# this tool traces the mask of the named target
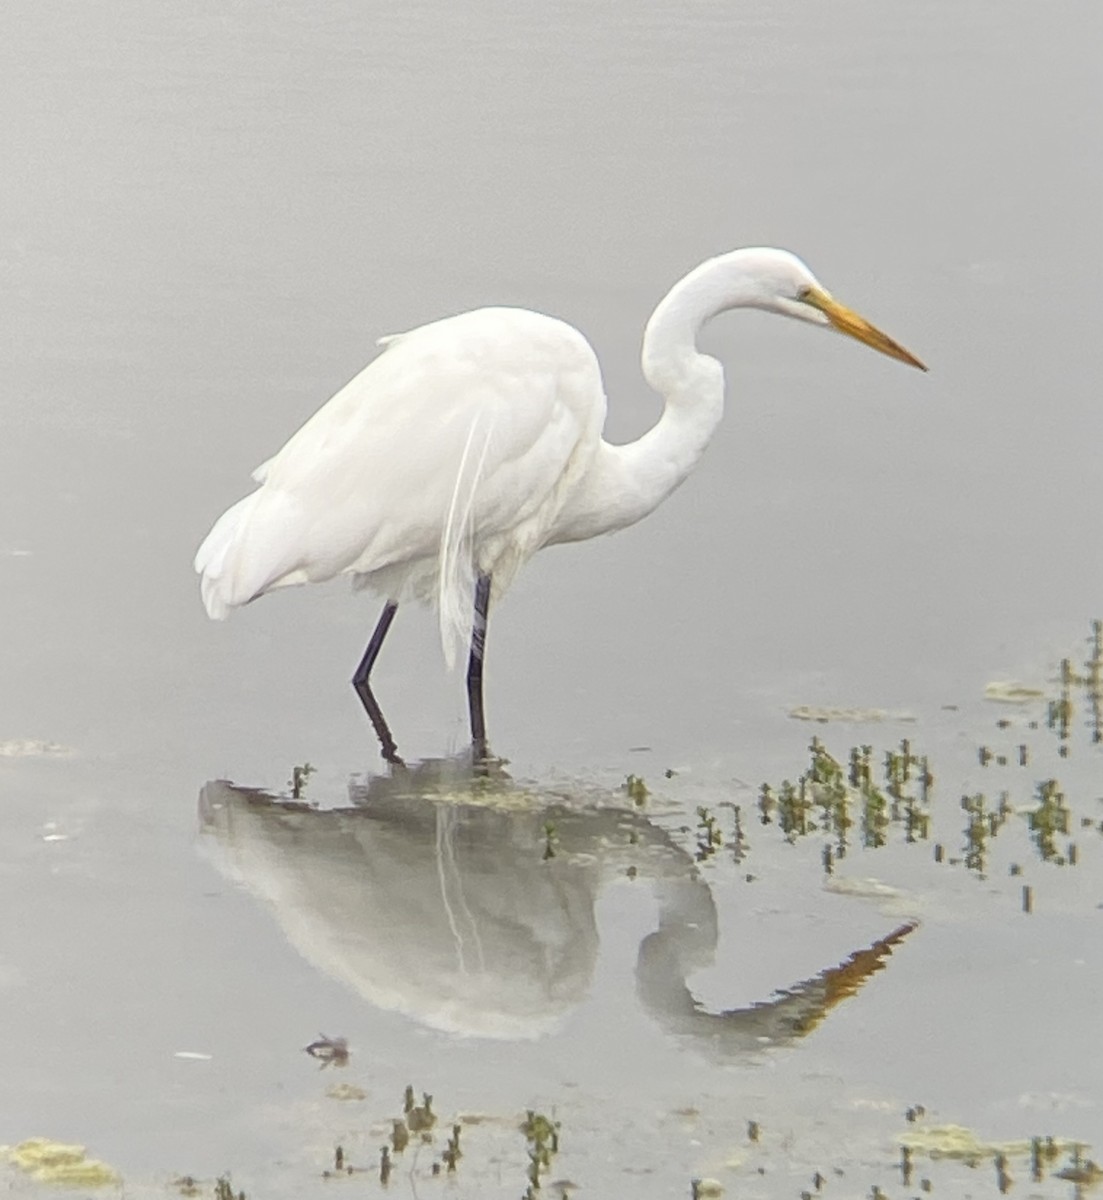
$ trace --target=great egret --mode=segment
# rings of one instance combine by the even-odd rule
[[[487,615],[491,598],[498,599],[530,556],[544,546],[582,540],[630,526],[654,510],[693,470],[722,418],[724,395],[723,367],[696,347],[696,336],[707,321],[730,308],[758,308],[840,331],[893,358],[925,370],[919,359],[833,298],[800,259],[778,248],[742,248],[703,262],[673,286],[647,322],[642,349],[643,377],[665,402],[659,422],[635,442],[614,446],[601,438],[607,404],[596,354],[580,332],[556,318],[521,309],[483,307],[383,339],[385,350],[304,424],[253,476],[259,487],[220,516],[194,558],[206,611],[216,619],[276,588],[346,576],[384,596],[385,605],[352,681],[390,762],[402,761],[369,684],[370,673],[400,602],[410,597],[436,604],[448,665],[474,610],[466,685],[475,758],[487,756],[482,684]]]

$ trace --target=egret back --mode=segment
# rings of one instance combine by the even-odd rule
[[[499,595],[525,560],[542,545],[568,495],[580,484],[600,438],[606,404],[596,357],[580,333],[556,319],[519,309],[483,309],[449,318],[389,339],[385,351],[319,410],[257,473],[262,486],[230,509],[212,529],[195,559],[208,612],[216,618],[274,588],[347,574],[396,600],[412,595],[439,606],[446,647],[465,634],[474,574],[490,573]]]

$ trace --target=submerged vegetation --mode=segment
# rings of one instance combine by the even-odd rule
[[[527,1175],[528,1185],[521,1200],[534,1200],[541,1187],[542,1178],[550,1168],[555,1157],[559,1151],[559,1122],[554,1122],[540,1112],[529,1110],[520,1128],[525,1138],[529,1162]]]
[[[229,1173],[221,1176],[215,1181],[214,1194],[215,1200],[246,1200],[246,1194],[243,1189],[235,1192],[233,1188]]]
[[[434,793],[384,794],[388,816],[408,802],[394,844],[410,855],[402,867],[413,920],[390,931],[409,954],[388,964],[397,990],[402,967],[417,958],[419,925],[431,922],[436,890],[448,887],[456,942],[478,929],[489,895],[492,930],[518,929],[523,951],[543,965],[545,925],[567,946],[589,919],[607,878],[652,882],[665,907],[643,940],[654,974],[636,978],[669,1000],[667,970],[679,966],[676,1017],[698,1037],[695,1052],[718,1058],[738,1010],[708,1011],[688,989],[704,960],[723,890],[768,880],[777,864],[800,864],[819,889],[845,893],[849,875],[869,889],[851,894],[898,900],[905,889],[872,886],[906,862],[898,877],[982,899],[1029,912],[1053,912],[1054,893],[1099,869],[1103,790],[1099,785],[1103,627],[1095,622],[1086,663],[1062,662],[1049,694],[1011,684],[992,688],[981,737],[944,736],[917,723],[907,737],[836,739],[820,727],[798,769],[787,778],[733,794],[682,769],[608,779],[592,809],[528,794],[503,775],[472,785],[479,796],[505,799],[480,827],[464,814],[475,802],[447,775]],[[733,1090],[721,1121],[696,1094],[673,1115],[657,1116],[658,1135],[631,1143],[602,1124],[627,1114],[631,1097],[601,1104],[571,1092],[518,1097],[512,1110],[491,1115],[461,1114],[404,1079],[408,1074],[360,1029],[354,1057],[345,1038],[322,1035],[302,1049],[323,1068],[343,1068],[356,1082],[314,1072],[318,1124],[299,1150],[315,1186],[330,1192],[350,1176],[357,1194],[491,1196],[524,1200],[563,1200],[576,1186],[558,1178],[563,1126],[570,1155],[580,1157],[585,1193],[608,1194],[609,1171],[625,1172],[624,1194],[660,1194],[639,1181],[677,1170],[684,1197],[860,1195],[891,1200],[904,1195],[1084,1195],[1103,1178],[1088,1144],[1019,1122],[1017,1140],[987,1140],[929,1102],[891,1111],[856,1085],[838,1101],[835,1156],[821,1129],[805,1132],[764,1086],[754,1094]],[[837,1001],[883,965],[884,949],[918,926],[889,907],[899,928],[846,960],[786,990],[785,1004],[756,998],[744,1009],[764,1023],[753,1028],[748,1060],[793,1032],[809,1033]],[[9,1164],[46,1182],[121,1186],[117,1175],[76,1148],[36,1138],[3,1151]],[[314,768],[306,763],[293,769],[288,802],[252,795],[256,814],[282,803],[291,815],[297,851],[314,825],[344,849],[349,828],[391,833],[388,824],[356,826],[302,801]],[[172,1180],[178,1195],[244,1200],[228,1174]],[[536,979],[541,988],[563,986],[574,960],[566,955]],[[514,884],[513,898],[498,907],[499,880]],[[468,970],[485,949],[470,934]],[[427,835],[433,854],[417,858],[416,837]],[[681,1143],[667,1137],[676,1119],[686,1126]],[[292,851],[281,849],[264,863],[292,861]],[[298,1183],[286,1174],[283,1194],[299,1194]],[[364,876],[350,852],[348,877]],[[1097,906],[1096,873],[1087,902]],[[524,870],[510,875],[514,851]],[[248,1175],[249,1193],[266,1190]],[[792,891],[780,903],[788,920]],[[774,1007],[784,1027],[768,1023]],[[1078,772],[1085,751],[1092,769]],[[531,890],[535,917],[524,907]]]
[[[1044,865],[1076,867],[1082,858],[1075,830],[1103,835],[1103,821],[1096,810],[1099,794],[1083,795],[1075,806],[1056,775],[1030,775],[1056,751],[1057,760],[1069,760],[1078,731],[1085,731],[1093,747],[1103,742],[1103,622],[1093,621],[1088,657],[1080,669],[1068,657],[1061,662],[1052,696],[1008,684],[989,689],[989,697],[1008,704],[1042,706],[1043,720],[1028,712],[1017,721],[1001,715],[990,740],[977,747],[976,762],[983,772],[1000,772],[1000,786],[991,790],[968,788],[957,793],[958,835],[950,831],[955,808],[942,801],[935,812],[936,782],[927,753],[919,753],[910,737],[882,751],[867,743],[853,746],[835,756],[817,736],[810,742],[808,766],[793,780],[760,786],[757,801],[759,825],[776,828],[790,844],[812,836],[823,839],[821,862],[828,875],[855,849],[877,850],[894,841],[910,845],[929,844],[935,863],[962,867],[982,878],[989,877],[996,838],[1011,836],[1016,848],[1025,844]],[[736,823],[728,847],[741,858],[751,849],[736,807]],[[1021,891],[1024,911],[1033,911],[1034,887],[1024,883]],[[1021,876],[1026,866],[1016,859],[1006,865],[1008,875]],[[941,800],[948,789],[942,782],[937,789]]]
[[[810,764],[794,784],[787,779],[775,788],[763,783],[759,793],[758,806],[761,825],[777,824],[789,841],[818,832],[829,835],[831,855],[824,857],[827,865],[845,856],[857,824],[861,844],[869,849],[885,845],[891,827],[901,827],[908,843],[927,838],[930,824],[929,798],[933,780],[925,757],[916,756],[908,739],[883,754],[880,776],[874,765],[875,755],[872,745],[853,746],[843,761],[832,756],[817,736],[810,742]]]
[[[287,783],[292,799],[296,801],[302,799],[311,775],[315,773],[317,768],[309,762],[293,765],[291,776]]]
[[[638,806],[643,806],[646,802],[650,793],[648,788],[643,778],[634,774],[628,774],[623,789],[631,801]]]

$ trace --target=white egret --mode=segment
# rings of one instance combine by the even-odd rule
[[[673,286],[647,322],[642,349],[642,375],[665,402],[659,421],[635,442],[617,446],[602,440],[606,403],[598,357],[581,333],[558,319],[526,310],[498,307],[468,311],[383,340],[385,350],[320,409],[253,475],[259,487],[220,516],[194,558],[207,613],[216,619],[276,588],[346,576],[382,595],[386,603],[352,681],[390,762],[401,761],[368,679],[399,603],[408,597],[436,604],[448,665],[474,611],[466,685],[475,758],[487,756],[482,683],[487,613],[531,555],[547,545],[577,541],[628,527],[654,510],[692,472],[721,420],[724,400],[723,367],[695,345],[704,323],[730,308],[758,308],[840,331],[893,358],[926,370],[912,354],[831,296],[799,258],[776,248],[743,248],[703,262]]]

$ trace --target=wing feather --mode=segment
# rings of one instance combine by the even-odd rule
[[[447,666],[452,669],[458,649],[467,635],[474,597],[475,569],[472,548],[475,533],[473,517],[478,486],[485,466],[492,428],[480,430],[483,414],[477,413],[473,419],[463,450],[447,515],[441,530],[437,577],[437,604],[441,639]],[[477,460],[472,463],[474,446]]]
[[[604,418],[604,399],[596,358],[581,334],[562,322],[522,310],[484,308],[389,338],[386,350],[306,422],[254,475],[262,486],[222,516],[196,556],[208,611],[217,616],[276,587],[327,579],[343,573],[396,586],[407,570],[432,577],[446,651],[466,622],[477,557],[498,556],[513,569],[538,547],[562,500],[564,480],[575,477],[595,446]]]

